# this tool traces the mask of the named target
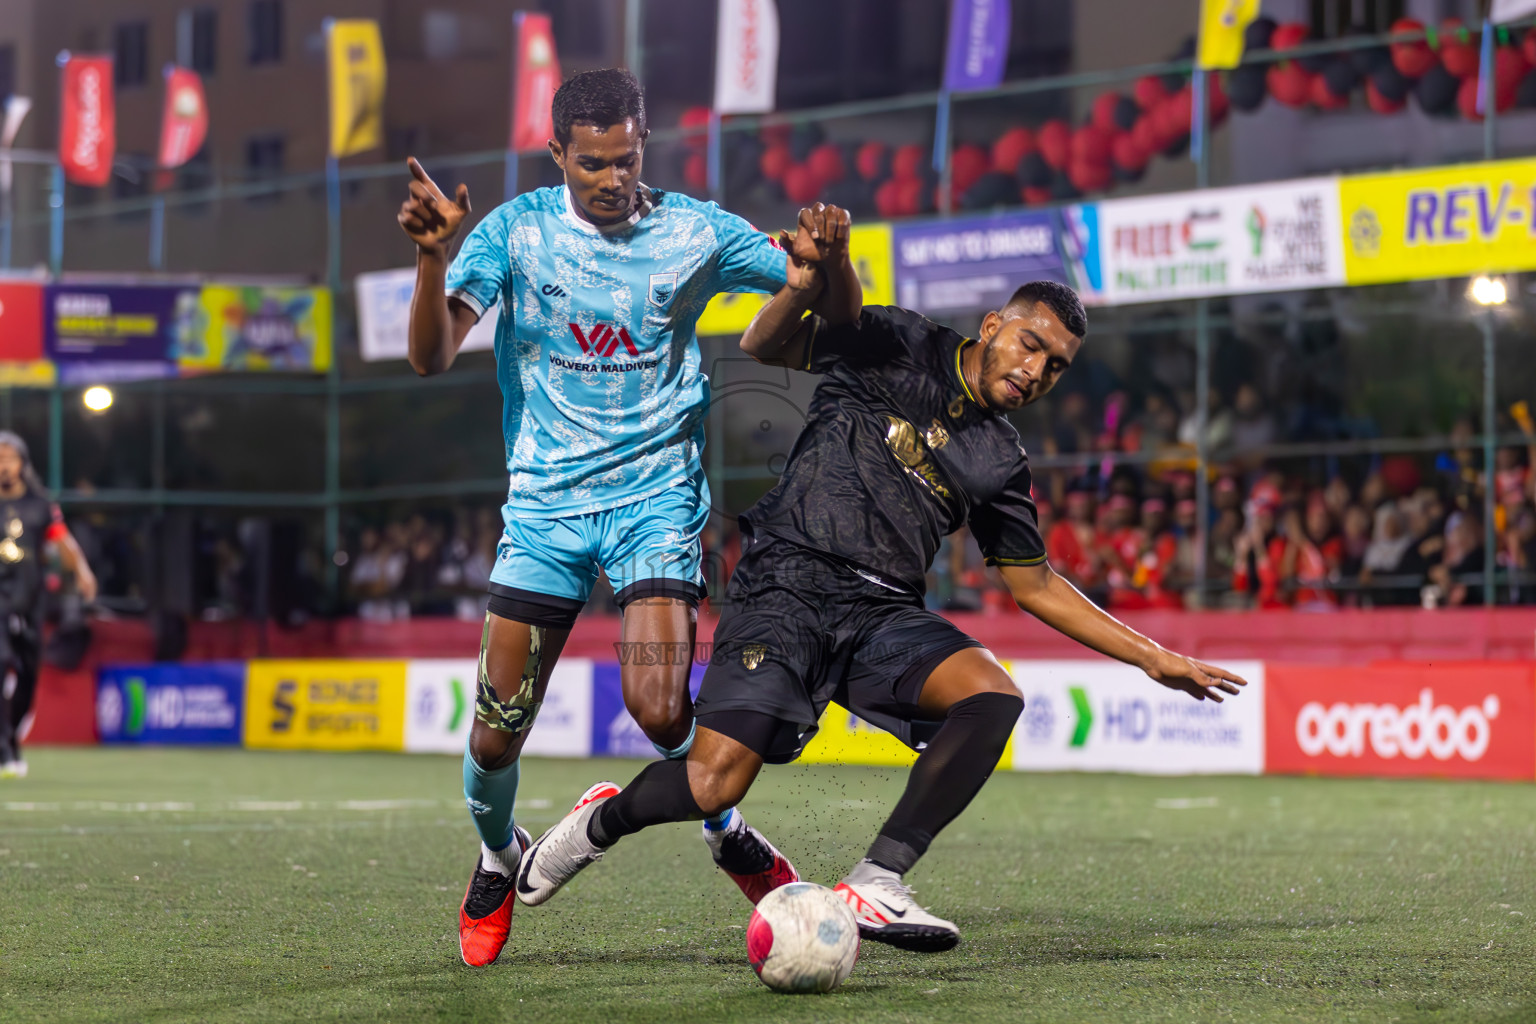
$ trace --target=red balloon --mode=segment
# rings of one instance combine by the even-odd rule
[[[1207,107],[1209,122],[1212,126],[1222,124],[1230,112],[1230,100],[1226,90],[1224,80],[1221,76],[1213,75],[1208,75],[1206,80],[1207,96]]]
[[[892,158],[892,176],[899,178],[916,178],[929,155],[928,149],[920,144],[910,143],[896,149]]]
[[[1036,142],[1034,134],[1028,128],[1016,127],[1006,132],[994,142],[991,152],[992,170],[1011,175],[1015,173],[1021,160],[1036,150]]]
[[[1123,171],[1132,174],[1138,173],[1145,168],[1150,158],[1149,151],[1138,142],[1133,132],[1120,132],[1115,136],[1111,146],[1111,153],[1114,164]]]
[[[1459,18],[1447,18],[1442,21],[1440,28],[1440,61],[1449,73],[1459,78],[1464,78],[1478,74],[1480,59],[1479,47],[1473,41]]]
[[[690,153],[685,160],[683,176],[686,183],[692,190],[699,191],[707,188],[707,159],[704,153]]]
[[[1194,107],[1192,87],[1187,85],[1178,92],[1166,98],[1156,112],[1159,122],[1160,133],[1169,145],[1191,133]]]
[[[788,145],[771,145],[763,152],[759,162],[759,169],[764,178],[781,183],[787,170],[793,163],[793,158]]]
[[[1279,51],[1288,50],[1308,41],[1310,34],[1310,28],[1305,24],[1297,22],[1279,24],[1273,32],[1270,43],[1270,48]]]
[[[759,129],[759,137],[765,146],[770,147],[778,145],[789,146],[792,140],[794,126],[788,123],[775,121],[762,124]]]
[[[1483,115],[1477,111],[1478,78],[1474,76],[1463,79],[1457,93],[1457,106],[1463,118],[1469,121],[1478,122],[1483,121]]]
[[[901,216],[913,216],[923,212],[924,188],[922,180],[916,177],[908,177],[898,180],[897,197],[897,206]]]
[[[1536,26],[1525,33],[1520,43],[1520,49],[1528,64],[1536,68]]]
[[[1284,61],[1270,66],[1266,76],[1269,92],[1277,101],[1289,107],[1298,108],[1305,106],[1311,97],[1312,76],[1293,61]]]
[[[1532,68],[1521,48],[1506,46],[1497,48],[1495,52],[1494,71],[1494,78],[1497,101],[1497,109],[1501,112],[1508,110],[1515,104],[1520,83]]]
[[[794,203],[807,204],[815,201],[820,193],[823,183],[812,169],[806,164],[792,164],[783,174],[782,184],[787,199]]]
[[[1430,70],[1437,62],[1439,58],[1424,39],[1414,42],[1393,43],[1390,48],[1394,67],[1403,75],[1411,79],[1417,79]],[[1402,18],[1394,22],[1390,30],[1392,34],[1403,34],[1415,32],[1423,32],[1425,27],[1422,22],[1411,18]]]
[[[900,199],[900,182],[896,179],[887,179],[875,190],[874,201],[877,213],[882,219],[890,219],[901,216]]]
[[[951,179],[958,195],[966,191],[991,169],[991,161],[989,153],[983,147],[973,144],[965,144],[956,148],[951,155]]]
[[[1107,189],[1113,180],[1112,173],[1107,163],[1093,163],[1073,160],[1068,172],[1069,179],[1077,190],[1084,193],[1098,192]]]
[[[1116,119],[1116,112],[1122,97],[1120,93],[1111,91],[1099,95],[1092,104],[1091,123],[1096,127],[1108,133],[1113,134],[1120,129]]]
[[[1059,170],[1065,168],[1070,158],[1071,130],[1065,121],[1053,119],[1042,125],[1037,134],[1037,141],[1042,157],[1051,168]]]
[[[1030,205],[1042,205],[1050,202],[1053,198],[1051,188],[1027,186],[1021,189],[1021,198],[1024,203]]]
[[[1159,142],[1156,119],[1152,112],[1146,112],[1138,119],[1132,131],[1132,136],[1137,146],[1149,155],[1164,148]]]
[[[1090,124],[1077,129],[1072,138],[1071,149],[1071,161],[1093,164],[1099,166],[1105,165],[1109,161],[1113,134],[1094,125]]]
[[[1335,110],[1348,108],[1350,100],[1348,96],[1338,96],[1329,89],[1325,77],[1320,74],[1311,76],[1309,92],[1312,102],[1322,110]]]
[[[871,141],[863,144],[859,149],[856,156],[856,166],[860,177],[866,181],[874,181],[881,173],[887,148],[884,143],[877,141]]]
[[[834,143],[825,143],[812,150],[807,159],[807,165],[824,185],[843,181],[847,176],[846,166],[840,149]]]
[[[1406,104],[1406,98],[1394,101],[1384,96],[1376,86],[1373,80],[1366,78],[1366,94],[1367,102],[1371,110],[1378,114],[1391,114],[1402,110]]]
[[[1161,78],[1155,75],[1147,75],[1136,80],[1133,87],[1133,96],[1140,107],[1144,110],[1152,109],[1162,99],[1167,95],[1167,90]]]

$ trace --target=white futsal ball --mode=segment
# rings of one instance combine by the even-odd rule
[[[859,950],[859,933],[855,916],[844,900],[830,889],[812,883],[798,882],[778,887],[762,899],[752,914],[746,933],[749,961],[762,982],[775,991],[790,993],[828,992],[838,987],[852,972]]]

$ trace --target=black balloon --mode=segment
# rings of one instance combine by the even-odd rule
[[[1180,137],[1169,144],[1162,152],[1165,157],[1171,158],[1175,158],[1183,156],[1189,152],[1190,138],[1189,133],[1184,133]]]
[[[1378,92],[1386,99],[1394,103],[1400,102],[1405,99],[1412,86],[1411,82],[1396,69],[1397,68],[1389,62],[1372,73],[1370,77]]]
[[[1435,116],[1454,116],[1456,112],[1456,102],[1461,80],[1437,63],[1428,72],[1418,79],[1414,86],[1414,94],[1419,106],[1425,113]]]
[[[1026,187],[1044,188],[1050,185],[1054,171],[1039,152],[1035,151],[1030,153],[1020,160],[1017,169],[1017,175],[1021,183]]]
[[[1536,73],[1528,73],[1519,84],[1516,94],[1516,104],[1519,108],[1526,109],[1536,108]]]
[[[1114,121],[1119,128],[1126,131],[1132,130],[1141,113],[1141,108],[1133,98],[1122,95],[1117,102],[1114,113]]]
[[[1345,56],[1339,55],[1328,63],[1323,73],[1324,80],[1327,88],[1335,97],[1346,97],[1359,85],[1359,76],[1352,61]]]
[[[1139,181],[1145,176],[1147,164],[1143,164],[1139,169],[1129,170],[1122,167],[1117,163],[1111,160],[1111,167],[1114,178],[1118,181],[1124,183],[1134,183]]]
[[[1267,94],[1267,65],[1243,65],[1229,72],[1227,80],[1227,93],[1232,106],[1240,111],[1251,112],[1258,109],[1263,103]]]
[[[1081,194],[1071,181],[1066,172],[1056,172],[1050,183],[1051,195],[1053,199],[1060,201],[1068,201],[1080,198]]]
[[[970,210],[982,210],[997,206],[1007,206],[1018,205],[1020,198],[1020,184],[1014,176],[992,171],[984,175],[962,195],[960,203],[962,208]]]
[[[1249,23],[1244,32],[1244,41],[1245,51],[1253,51],[1268,48],[1277,24],[1275,20],[1266,16],[1262,16]]]
[[[810,122],[796,125],[792,131],[790,143],[791,153],[795,162],[802,163],[808,158],[810,152],[825,141],[825,134],[820,124]]]

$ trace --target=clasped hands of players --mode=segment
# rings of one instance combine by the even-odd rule
[[[819,292],[827,283],[826,266],[848,259],[851,219],[849,213],[842,208],[817,202],[813,206],[801,209],[794,236],[781,228],[778,241],[789,255],[787,285],[797,291]]]

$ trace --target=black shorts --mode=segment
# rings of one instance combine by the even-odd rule
[[[761,536],[753,540],[732,575],[695,710],[700,726],[710,727],[709,715],[745,711],[770,716],[786,724],[768,750],[756,750],[769,763],[786,763],[797,758],[829,703],[833,701],[913,746],[918,697],[925,681],[937,666],[959,650],[983,646],[942,617],[924,608],[920,596],[883,585],[842,562],[783,540]]]

